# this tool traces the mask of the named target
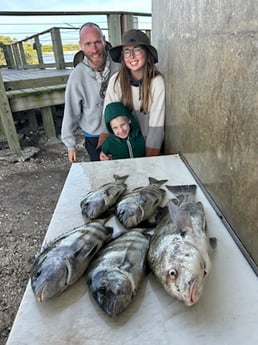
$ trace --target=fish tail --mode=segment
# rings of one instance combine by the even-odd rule
[[[148,180],[149,178],[149,183],[150,185],[152,184],[156,184],[154,185],[160,186],[168,181],[167,179],[161,180],[157,180],[157,179],[153,177],[149,177]]]
[[[187,203],[194,202],[197,188],[197,185],[191,184],[193,185],[184,185],[172,186],[166,185],[166,187],[169,191],[173,193],[175,197],[175,200],[173,197],[172,199],[176,204],[181,205],[185,203]]]
[[[114,174],[113,177],[115,180],[116,181],[120,181],[124,182],[129,176],[130,175],[120,176],[116,174]]]

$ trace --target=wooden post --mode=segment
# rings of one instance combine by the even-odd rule
[[[9,148],[12,153],[20,154],[21,156],[21,148],[16,129],[13,118],[8,99],[6,95],[5,89],[1,73],[0,74],[0,118],[5,135],[8,142]]]
[[[52,40],[53,48],[56,64],[56,68],[59,69],[65,69],[65,62],[64,57],[62,44],[60,32],[59,28],[52,28],[51,31],[51,36]]]
[[[21,69],[22,67],[21,60],[18,47],[18,43],[14,43],[13,45],[12,43],[12,47],[15,60],[16,67],[17,69]]]
[[[0,45],[3,50],[5,59],[7,66],[8,70],[9,69],[15,68],[15,64],[12,52],[12,50],[10,45],[6,45],[2,43],[0,43]]]
[[[122,14],[121,17],[121,21],[122,33],[124,33],[124,32],[134,28],[134,26],[133,15]]]
[[[121,35],[122,31],[121,26],[121,15],[119,14],[109,14],[107,15],[108,31],[109,35],[108,39],[109,41],[112,45],[113,46],[119,45],[121,42]]]
[[[39,62],[40,69],[44,69],[44,64],[42,52],[41,48],[41,44],[39,38],[39,36],[35,36],[34,40],[33,49],[35,49],[37,53],[38,62]]]
[[[19,48],[22,65],[22,68],[25,69],[27,64],[26,57],[24,50],[23,43],[21,42],[19,42]]]
[[[41,110],[42,117],[44,129],[47,137],[49,139],[55,139],[57,138],[56,135],[55,127],[53,117],[52,110],[50,106],[46,107],[42,107]]]
[[[27,111],[27,112],[29,123],[30,128],[35,131],[36,130],[38,129],[38,125],[35,111],[34,109],[31,109]]]

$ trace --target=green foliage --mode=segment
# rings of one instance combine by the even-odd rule
[[[63,50],[64,52],[71,51],[75,51],[79,50],[79,44],[77,43],[72,43],[74,44],[68,43],[70,44],[65,43],[67,44],[63,44]],[[42,45],[42,52],[44,53],[48,53],[53,52],[53,48],[52,45]]]
[[[0,34],[0,65],[6,65],[5,57],[4,56],[3,45],[12,43],[13,42],[15,41],[11,39],[12,38],[5,36],[1,36]]]
[[[33,47],[33,42],[28,41],[24,41],[26,42],[23,42],[23,48],[27,64],[37,64],[38,62],[37,53],[35,49]],[[17,41],[18,40],[5,36],[1,36],[0,34],[0,66],[6,66],[6,62],[4,54],[3,46],[8,45]],[[77,51],[80,49],[78,43],[65,43],[67,44],[63,44],[63,51],[66,52]],[[46,44],[41,46],[41,49],[42,53],[53,53],[53,48],[51,44]]]

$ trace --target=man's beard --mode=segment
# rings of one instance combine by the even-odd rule
[[[96,69],[100,69],[104,66],[105,62],[105,58],[104,54],[100,54],[102,55],[98,55],[100,56],[96,58],[96,57],[87,56],[88,63],[89,63],[91,68]]]

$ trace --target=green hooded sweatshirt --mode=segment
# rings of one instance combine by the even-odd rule
[[[107,129],[110,134],[108,138],[104,142],[102,145],[102,151],[108,155],[112,154],[112,159],[120,159],[138,157],[145,157],[145,140],[141,132],[140,127],[137,121],[133,115],[128,108],[124,106],[121,102],[114,102],[107,105],[104,112],[104,118]],[[126,116],[131,121],[130,126],[131,129],[128,138],[122,139],[114,135],[112,129],[110,125],[110,121],[119,116]]]

